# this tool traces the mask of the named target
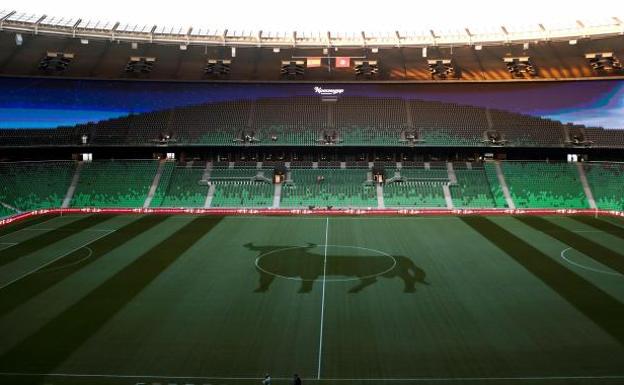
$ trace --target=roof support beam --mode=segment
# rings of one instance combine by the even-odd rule
[[[4,21],[16,13],[16,11],[12,11],[5,15],[4,17],[0,18],[0,32],[3,28]]]

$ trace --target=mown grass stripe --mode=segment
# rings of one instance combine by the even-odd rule
[[[96,225],[110,219],[111,215],[91,215],[72,222],[53,230],[44,233],[0,251],[0,266],[5,265],[19,258],[46,247],[53,243],[55,243]]]
[[[624,240],[624,228],[604,220],[586,216],[573,216],[569,217],[579,222],[592,227],[619,238]]]
[[[38,271],[0,290],[0,317],[61,281],[72,274],[142,233],[150,229],[165,220],[168,216],[146,216],[128,224],[112,233],[89,244],[92,254],[88,259],[76,264],[71,264],[82,259],[84,255],[84,249],[77,250],[63,257],[44,268],[44,272]]]
[[[147,251],[123,269],[102,283],[80,300],[54,318],[33,334],[0,356],[0,371],[13,371],[48,373],[63,362],[110,319],[201,238],[220,222],[221,218],[209,217],[200,217],[192,221]]]
[[[57,215],[43,215],[41,216],[36,216],[32,217],[16,222],[10,224],[4,227],[0,228],[0,237],[4,236],[9,234],[47,221],[51,219]]]
[[[624,255],[618,253],[606,247],[599,243],[595,242],[565,228],[543,218],[531,216],[520,216],[516,218],[529,226],[554,238],[566,244],[608,267],[624,275]]]
[[[558,263],[550,257],[499,225],[484,217],[462,217],[464,222],[512,258],[556,292],[563,298],[621,344],[624,345],[624,304],[611,296],[580,276]]]

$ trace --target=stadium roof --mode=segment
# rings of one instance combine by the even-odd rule
[[[624,17],[613,13],[622,12],[618,1],[606,0],[595,7],[588,7],[586,3],[571,1],[565,4],[535,0],[526,0],[516,5],[493,0],[432,2],[386,1],[382,2],[321,0],[297,3],[281,1],[198,2],[191,4],[170,3],[166,7],[126,1],[49,3],[39,0],[3,1],[4,10],[0,11],[0,29],[93,38],[170,43],[257,46],[297,46],[301,47],[344,46],[405,46],[495,44],[526,41],[562,40],[592,36],[610,36],[624,33]]]

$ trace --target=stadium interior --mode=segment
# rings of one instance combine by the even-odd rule
[[[413,35],[399,31],[388,34],[322,35],[219,32],[97,22],[0,10],[0,331],[0,383],[49,385],[242,384],[288,384],[298,372],[305,383],[324,385],[455,384],[618,384],[623,382],[624,332],[624,88],[624,23],[617,17],[596,26],[577,21],[570,29],[498,30],[496,34],[477,33]]]

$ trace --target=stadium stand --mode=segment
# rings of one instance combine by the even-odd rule
[[[306,207],[310,206],[325,207],[329,206],[338,207],[377,207],[376,191],[371,181],[367,182],[369,175],[369,169],[343,169],[326,168],[322,169],[291,169],[291,179],[283,186],[281,198],[281,207]]]
[[[12,215],[16,213],[14,210],[12,210],[0,205],[0,218],[6,217]]]
[[[209,187],[208,184],[200,184],[205,171],[204,167],[171,166],[171,173],[167,180],[161,178],[156,194],[163,198],[156,199],[156,197],[152,200],[151,207],[204,207]]]
[[[397,207],[446,208],[446,203],[441,183],[430,182],[406,181],[404,182],[396,182],[387,184],[384,188],[384,201],[386,207]]]
[[[575,165],[567,163],[535,162],[501,162],[505,176],[513,200],[517,208],[590,208],[581,184],[577,168]]]
[[[142,207],[147,197],[149,189],[157,170],[159,162],[152,160],[115,160],[111,161],[97,161],[84,163],[76,190],[70,207]]]
[[[455,146],[482,147],[490,145],[520,147],[562,147],[576,145],[603,147],[624,147],[624,131],[580,126],[567,126],[557,121],[498,110],[443,102],[374,97],[342,97],[336,102],[323,102],[317,97],[265,98],[209,103],[129,115],[97,122],[53,129],[0,129],[0,146],[52,146],[81,144],[82,135],[88,136],[88,145],[111,146],[178,144],[229,146],[321,146],[325,145],[348,146]],[[576,144],[570,137],[570,131],[583,133],[584,141]],[[496,144],[489,141],[490,134],[500,137]]]
[[[414,100],[410,102],[410,108],[413,120],[419,137],[424,140],[424,144],[432,146],[483,146],[482,133],[488,129],[488,125],[484,109],[474,107],[445,103]]]
[[[273,168],[268,165],[260,169],[256,161],[245,161],[233,163],[215,162],[213,168],[207,169],[205,162],[175,163],[170,161],[162,163],[162,174],[151,201],[145,201],[160,164],[157,160],[114,160],[106,161],[83,162],[70,207],[123,207],[138,208],[147,203],[152,207],[204,207],[208,201],[212,207],[272,207],[274,203],[275,187],[272,182]],[[508,208],[507,202],[500,185],[494,162],[453,163],[452,171],[457,181],[452,180],[446,162],[376,162],[377,167],[385,167],[386,181],[382,189],[385,207],[447,208],[449,202],[442,186],[448,185],[453,208]],[[363,166],[367,162],[349,162],[352,167],[340,168],[340,162],[318,162],[318,168],[313,168],[312,162],[291,162],[281,192],[280,207],[378,207],[377,190],[372,180],[372,169]],[[577,164],[567,163],[522,161],[504,161],[499,163],[516,208],[589,208],[589,203],[582,185]],[[20,162],[16,163],[0,163],[0,215],[7,216],[15,212],[44,208],[61,207],[76,170],[76,162]],[[600,209],[624,210],[624,200],[621,193],[624,182],[624,164],[597,162],[583,164],[589,186]],[[276,162],[282,168],[284,163]]]
[[[274,188],[272,184],[261,181],[234,181],[228,182],[218,181],[214,183],[216,187],[212,201],[211,207],[271,207],[273,203]]]
[[[588,182],[593,194],[597,207],[601,209],[618,210],[624,210],[624,164],[620,163],[585,163],[584,167]]]
[[[446,163],[444,163],[426,167],[424,163],[416,163],[412,164],[404,162],[402,168],[393,170],[391,175],[387,173],[388,180],[384,188],[384,202],[386,207],[435,207],[446,208],[446,203],[442,186],[450,183]]]
[[[498,206],[492,190],[493,188],[482,165],[471,164],[472,169],[460,168],[459,164],[454,165],[457,181],[457,185],[450,186],[451,195],[453,199],[453,203],[456,208],[476,208],[505,207],[503,206]],[[497,182],[494,188],[498,186]]]
[[[171,185],[171,179],[175,168],[175,162],[168,161],[163,163],[163,168],[158,184],[151,201],[149,203],[150,207],[159,207],[162,205],[163,201],[167,195],[167,187]]]
[[[0,163],[0,202],[7,204],[19,210],[24,211],[45,208],[61,207],[71,181],[75,168],[75,162],[50,161],[52,162],[34,162]]]
[[[498,180],[498,177],[495,169],[495,165],[491,162],[487,162],[483,165],[487,181],[489,184],[492,195],[495,203],[495,207],[500,208],[507,208],[509,207],[504,196],[502,188]]]
[[[524,115],[517,114],[505,111],[495,110],[487,110],[491,118],[492,125],[491,129],[495,130],[502,134],[502,139],[506,140],[508,145],[534,147],[561,147],[564,143],[564,131],[561,122]]]
[[[211,207],[269,207],[273,204],[274,187],[271,181],[272,174],[272,170],[266,169],[248,168],[243,167],[239,168],[215,168],[211,171],[209,182],[215,186]]]

